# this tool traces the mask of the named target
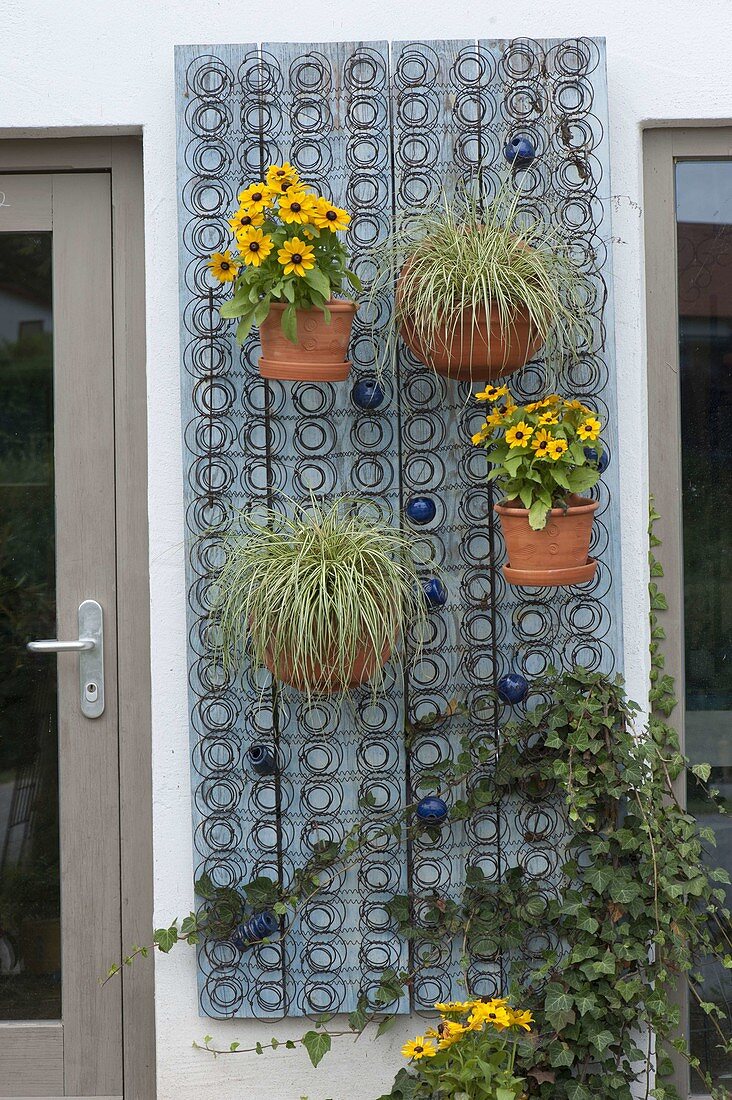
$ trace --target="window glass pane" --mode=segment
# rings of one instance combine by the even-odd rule
[[[56,661],[31,656],[24,647],[29,639],[55,636],[55,607],[51,233],[1,233],[0,238],[0,1019],[56,1019],[61,1017],[60,919],[56,686]]]
[[[712,764],[712,783],[732,810],[732,474],[732,180],[732,161],[685,161],[676,166],[684,559],[685,668],[686,680],[685,714],[686,750],[692,761]],[[712,1023],[692,1004],[690,1026],[692,1050],[719,1084],[732,1085],[732,1058],[718,1050],[719,1039]],[[716,831],[718,848],[710,853],[709,860],[732,871],[732,819],[708,813],[690,774],[687,789],[689,808]],[[732,974],[710,965],[705,971],[704,999],[715,1002],[729,1017],[732,1006]],[[696,1083],[693,1091],[705,1091]]]

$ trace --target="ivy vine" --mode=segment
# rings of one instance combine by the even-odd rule
[[[639,707],[627,698],[622,680],[576,668],[532,683],[537,696],[546,700],[502,731],[497,744],[462,738],[456,757],[421,775],[414,799],[427,792],[454,793],[450,814],[452,823],[518,795],[552,799],[564,823],[561,884],[548,896],[518,868],[505,868],[499,882],[487,879],[477,866],[468,866],[462,892],[451,896],[399,894],[387,902],[394,929],[404,938],[419,940],[421,965],[432,944],[436,953],[459,937],[465,994],[473,996],[467,977],[470,957],[500,956],[506,963],[508,993],[533,1013],[538,1028],[518,1051],[515,1071],[527,1080],[530,1095],[545,1100],[629,1100],[640,1095],[658,1100],[680,1100],[670,1080],[673,1054],[688,1061],[697,1084],[717,1100],[728,1097],[688,1049],[672,992],[685,986],[715,1032],[720,1050],[732,1055],[728,1017],[705,995],[700,966],[712,959],[732,970],[732,926],[726,891],[730,876],[709,862],[715,835],[686,811],[676,789],[688,767],[711,806],[724,813],[714,790],[708,790],[709,766],[687,764],[669,719],[676,705],[673,680],[664,667],[662,613],[667,605],[658,583],[664,572],[653,551],[660,544],[652,529],[658,515],[651,509],[649,532],[651,658],[650,715],[643,735],[638,728]],[[364,817],[339,841],[322,842],[286,886],[259,877],[238,890],[222,889],[204,874],[195,885],[202,904],[187,917],[155,932],[153,945],[135,948],[109,975],[155,948],[166,953],[180,940],[196,945],[203,937],[230,938],[248,917],[268,908],[280,918],[280,938],[287,935],[301,908],[363,858],[366,842],[373,851],[374,822],[395,849],[420,833],[439,846],[441,831],[416,819],[413,802],[395,815],[378,815],[366,799]],[[202,1047],[216,1055],[304,1047],[317,1066],[339,1035],[360,1033],[373,1024],[381,1035],[393,1024],[399,1002],[408,992],[417,972],[387,969],[372,997],[362,996],[345,1023],[334,1028],[333,1016],[324,1013],[300,1039],[219,1049],[207,1035]],[[466,711],[455,701],[442,713],[435,713],[407,726],[406,739],[411,743]],[[539,963],[522,958],[521,946],[538,928],[547,933],[551,945]],[[407,1071],[401,1070],[385,1100],[414,1100],[416,1085]]]

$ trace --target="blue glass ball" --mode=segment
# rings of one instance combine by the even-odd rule
[[[371,409],[376,408],[381,405],[384,400],[385,395],[384,390],[375,378],[364,378],[354,384],[352,391],[352,398],[354,403],[361,409]]]
[[[435,607],[440,607],[444,606],[448,598],[448,593],[446,588],[442,582],[437,578],[432,578],[422,581],[422,586],[425,597],[429,605]]]
[[[433,500],[428,497],[418,496],[410,499],[405,507],[406,514],[410,521],[418,525],[426,524],[430,522],[435,518],[436,512],[436,506]]]
[[[436,796],[427,796],[419,801],[416,807],[416,814],[419,819],[426,824],[434,825],[443,823],[448,815],[448,807],[444,800]]]
[[[272,748],[267,744],[260,742],[256,742],[251,745],[248,750],[247,755],[250,767],[257,774],[263,776],[275,774],[277,767],[275,754]]]
[[[594,447],[584,447],[584,453],[589,462],[596,463],[601,474],[607,469],[609,463],[609,455],[607,451],[603,451],[601,455]]]
[[[273,912],[266,910],[249,918],[246,922],[239,925],[232,936],[232,942],[237,949],[242,951],[248,946],[254,943],[259,942],[276,934],[279,929],[279,921]]]
[[[505,702],[511,705],[517,704],[523,701],[527,696],[529,689],[529,682],[521,673],[508,673],[499,679],[497,686],[498,695]]]
[[[520,136],[514,136],[505,146],[503,151],[505,159],[515,168],[523,168],[527,167],[532,163],[536,156],[536,148],[533,142],[529,138]]]

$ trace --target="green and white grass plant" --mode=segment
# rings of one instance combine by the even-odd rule
[[[399,288],[389,328],[393,335],[405,320],[411,322],[423,346],[431,347],[439,340],[450,346],[457,336],[464,310],[476,314],[483,309],[487,318],[494,307],[503,331],[515,329],[518,311],[526,312],[531,328],[548,344],[551,355],[575,357],[591,337],[591,318],[588,311],[589,288],[585,277],[572,255],[571,245],[550,222],[533,215],[522,204],[522,191],[505,180],[491,200],[479,197],[477,179],[473,185],[452,196],[444,194],[438,202],[419,211],[410,211],[375,253],[379,274],[373,286],[372,295],[379,295],[401,265]]]
[[[246,649],[255,665],[270,665],[276,673],[288,670],[293,681],[306,685],[307,696],[328,692],[326,680],[334,678],[345,695],[354,659],[363,648],[376,655],[377,670],[371,682],[375,692],[383,682],[381,655],[398,647],[405,628],[419,643],[426,616],[425,600],[411,548],[411,537],[384,521],[360,516],[356,500],[342,497],[326,503],[311,499],[305,506],[291,501],[291,516],[268,508],[256,518],[247,514],[225,541],[225,561],[218,578],[212,609],[212,642],[227,670],[239,664]]]

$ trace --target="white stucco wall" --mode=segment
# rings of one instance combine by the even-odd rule
[[[732,4],[727,0],[603,0],[582,4],[569,0],[474,0],[453,8],[438,0],[342,0],[311,0],[307,5],[235,4],[219,0],[65,0],[60,5],[31,0],[0,0],[0,132],[7,135],[25,128],[76,127],[93,134],[108,126],[140,126],[144,132],[146,203],[152,625],[156,917],[159,921],[189,911],[192,887],[185,652],[186,641],[180,444],[177,282],[173,275],[176,253],[175,159],[173,44],[269,40],[321,40],[606,36],[608,53],[615,260],[616,335],[620,400],[620,469],[622,494],[626,672],[632,697],[644,698],[646,657],[645,581],[647,496],[641,185],[641,125],[648,120],[728,120],[732,114],[732,75],[728,45],[732,38]],[[279,1052],[261,1057],[241,1055],[214,1060],[191,1049],[208,1028],[197,1016],[193,952],[183,949],[156,960],[159,1100],[329,1100],[372,1100],[388,1084],[397,1063],[397,1040],[344,1042],[316,1074],[308,1070],[302,1053]],[[254,1039],[299,1032],[300,1026],[208,1023],[211,1034],[227,1044],[235,1037],[248,1047]]]

